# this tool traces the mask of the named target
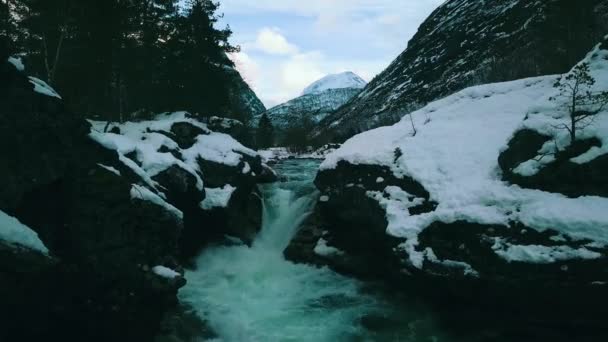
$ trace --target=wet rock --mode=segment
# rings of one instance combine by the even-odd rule
[[[201,128],[194,125],[188,122],[179,122],[172,125],[171,129],[171,133],[173,134],[172,138],[178,143],[179,147],[183,149],[187,149],[193,146],[196,142],[199,135],[207,134],[207,132]]]
[[[209,129],[215,132],[224,133],[229,135],[235,138],[237,138],[243,134],[245,130],[245,127],[242,122],[233,119],[223,118],[213,116],[209,118],[208,125]]]
[[[176,165],[174,165],[156,175],[153,179],[163,186],[166,191],[168,201],[180,209],[184,210],[192,206],[198,207],[199,203],[204,200],[205,196],[204,190],[197,187],[197,177],[190,172]]]
[[[183,304],[181,304],[165,314],[162,321],[160,333],[154,338],[154,342],[189,342],[203,340],[211,340],[219,337],[208,325],[208,324],[197,315],[192,308]]]

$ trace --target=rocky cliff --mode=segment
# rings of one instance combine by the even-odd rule
[[[453,93],[469,86],[565,72],[585,55],[590,48],[608,32],[608,2],[604,0],[587,0],[583,1],[561,0],[536,1],[530,0],[492,0],[488,1],[450,0],[441,5],[420,27],[416,35],[409,41],[407,49],[379,75],[355,98],[339,110],[323,120],[313,134],[320,142],[332,141],[339,142],[360,132],[384,125],[395,123],[406,114],[420,108],[430,102]]]

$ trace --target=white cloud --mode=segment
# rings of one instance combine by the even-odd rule
[[[327,71],[323,69],[322,64],[324,57],[320,52],[315,51],[306,53],[294,55],[281,65],[281,85],[290,93],[297,94],[310,84],[323,77]]]
[[[255,42],[251,44],[251,48],[270,54],[277,55],[288,55],[297,54],[299,50],[297,46],[289,42],[281,33],[279,29],[265,27],[259,31]]]
[[[244,52],[238,52],[229,54],[229,58],[235,63],[235,66],[243,78],[254,91],[258,92],[258,83],[262,72],[259,65],[251,56]]]
[[[421,22],[439,5],[446,0],[295,0],[223,0],[221,10],[227,15],[223,20],[236,29],[233,41],[242,46],[242,52],[234,58],[240,71],[265,104],[270,107],[298,96],[307,85],[328,74],[351,70],[369,81],[386,67],[406,46],[407,42],[415,33]]]

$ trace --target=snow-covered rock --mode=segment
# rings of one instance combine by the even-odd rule
[[[499,168],[499,156],[508,150],[509,141],[522,129],[539,131],[545,134],[563,118],[561,104],[554,102],[556,76],[545,76],[468,88],[424,107],[392,126],[375,129],[353,137],[325,159],[315,181],[325,200],[318,203],[318,213],[321,217],[316,226],[328,231],[323,235],[316,234],[314,229],[300,233],[294,243],[307,245],[313,252],[322,237],[322,245],[329,245],[346,253],[339,263],[329,262],[335,269],[360,275],[379,277],[404,287],[420,281],[431,291],[449,291],[472,302],[495,301],[507,307],[522,305],[542,311],[547,309],[544,303],[560,298],[552,309],[587,314],[586,299],[595,296],[606,298],[597,285],[608,280],[608,198],[596,192],[584,193],[593,186],[580,186],[580,197],[567,197],[560,193],[522,188],[504,181]],[[594,137],[598,142],[591,153],[584,149],[571,157],[600,175],[606,168],[591,164],[607,155],[602,153],[608,133],[604,128],[608,120],[608,107],[604,109],[580,139]],[[608,60],[605,45],[600,45],[584,60],[591,64],[591,74],[597,81],[597,89],[608,89]],[[559,143],[566,140],[567,132],[554,130],[551,136]],[[526,160],[536,157],[545,142],[541,141]],[[597,181],[580,177],[570,181],[581,183]]]
[[[256,213],[253,209],[262,206],[257,192],[256,183],[272,181],[277,177],[257,152],[245,147],[228,134],[212,131],[211,127],[227,132],[242,125],[237,121],[212,117],[206,124],[185,112],[163,113],[152,120],[115,124],[110,132],[103,132],[107,123],[91,121],[93,128],[89,136],[103,146],[117,152],[121,163],[118,171],[138,174],[143,181],[132,195],[160,206],[175,216],[184,218],[185,225],[180,242],[180,251],[185,258],[197,253],[201,246],[213,239],[229,234],[250,242],[259,228],[258,222],[261,218],[261,211]]]
[[[565,72],[586,54],[608,30],[608,0],[592,0],[581,2],[566,0],[537,1],[501,0],[474,1],[470,0],[450,0],[438,7],[419,28],[415,36],[409,41],[407,49],[399,56],[354,99],[321,122],[313,135],[323,141],[341,142],[357,133],[396,122],[405,115],[433,101],[469,86]]]
[[[601,111],[592,117],[577,124],[577,140],[572,144],[569,132],[563,125],[570,125],[569,110],[565,103],[570,103],[570,98],[559,96],[557,88],[553,97],[553,106],[540,103],[537,107],[531,108],[529,114],[517,132],[513,136],[498,160],[505,180],[524,187],[560,193],[573,197],[589,195],[608,196],[608,160],[608,110]],[[594,85],[588,90],[596,94],[604,91],[608,93],[608,36],[605,41],[590,53],[581,63],[586,63],[589,67],[591,76],[595,79]],[[588,109],[594,111],[598,109],[598,105]],[[580,110],[585,110],[583,105]],[[568,76],[564,75],[560,79]]]

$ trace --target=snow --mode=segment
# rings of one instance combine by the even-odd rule
[[[200,207],[205,210],[210,210],[216,208],[226,208],[228,205],[232,195],[236,189],[236,188],[228,184],[221,188],[206,188],[205,191],[206,195],[205,199],[201,202]]]
[[[121,176],[121,174],[116,168],[99,163],[97,165],[106,170],[113,173],[118,176]]]
[[[90,121],[93,128],[90,134],[91,138],[106,148],[117,151],[122,162],[145,180],[148,186],[158,191],[158,185],[151,178],[173,166],[178,166],[192,174],[197,179],[197,188],[202,191],[204,187],[198,164],[198,158],[231,166],[237,166],[241,161],[243,155],[256,156],[256,152],[245,147],[227,134],[212,132],[205,125],[194,119],[188,117],[187,112],[174,112],[176,113],[163,114],[150,121],[134,122],[128,122],[117,125],[122,134],[106,133],[102,132],[107,122]],[[195,144],[187,149],[181,150],[177,143],[167,136],[157,132],[170,132],[172,125],[181,122],[186,122],[202,129],[206,134],[199,135]],[[163,146],[171,150],[181,152],[182,158],[178,158],[171,153],[163,153],[159,151]],[[134,152],[141,166],[124,156]]]
[[[199,157],[206,160],[231,166],[237,166],[241,161],[243,155],[248,155],[253,157],[257,156],[256,152],[243,146],[228,134],[218,133],[213,132],[207,135],[200,135],[197,139],[197,143],[192,147],[182,152],[182,154],[188,163],[194,165]]]
[[[451,260],[440,260],[431,248],[425,248],[424,254],[427,260],[433,263],[440,264],[452,268],[457,268],[462,269],[464,276],[479,277],[479,273],[469,264],[464,262]]]
[[[29,76],[30,83],[31,83],[35,86],[34,89],[35,92],[51,97],[55,97],[61,100],[61,96],[50,86],[45,82],[37,78]]]
[[[167,267],[158,265],[152,268],[153,273],[154,273],[159,276],[168,279],[172,279],[183,276],[181,274]]]
[[[325,159],[331,152],[335,151],[335,148],[328,145],[325,145],[315,150],[311,147],[305,152],[300,153],[296,152],[291,152],[288,148],[284,147],[277,147],[261,150],[258,151],[258,155],[262,156],[264,162],[289,159],[289,158],[302,159]]]
[[[49,250],[40,239],[37,234],[30,228],[21,223],[20,221],[13,217],[8,215],[2,211],[0,211],[0,241],[13,245],[19,246],[38,251],[44,254],[48,254]]]
[[[521,188],[504,183],[500,178],[497,160],[500,153],[517,130],[531,127],[544,133],[554,126],[554,114],[560,106],[549,99],[555,94],[554,86],[556,75],[472,87],[432,103],[411,114],[417,131],[414,135],[409,116],[390,127],[383,127],[357,135],[346,142],[341,148],[330,154],[320,166],[321,170],[334,169],[341,160],[356,165],[379,165],[389,167],[396,177],[408,176],[421,184],[430,194],[430,199],[439,205],[434,211],[417,215],[410,215],[408,210],[416,200],[396,189],[387,188],[384,192],[368,192],[368,196],[376,199],[386,211],[388,222],[387,233],[406,240],[400,247],[407,253],[412,265],[420,268],[427,257],[418,249],[418,234],[435,222],[453,223],[457,221],[506,226],[518,221],[538,231],[553,229],[573,239],[586,239],[608,245],[608,198],[592,197],[568,198],[563,195]],[[601,86],[608,90],[608,52],[598,53],[597,48],[586,60],[592,60],[591,72]],[[599,137],[603,143],[601,150],[608,149],[608,110],[597,115],[595,124],[583,133],[582,137]],[[518,170],[528,175],[541,166],[529,162]],[[601,154],[595,149],[576,160],[583,162]],[[559,145],[566,139],[566,132],[552,131]],[[396,148],[402,149],[402,156],[395,161]]]
[[[154,193],[147,188],[133,183],[130,194],[132,199],[138,199],[151,202],[157,205],[162,207],[169,212],[179,219],[183,219],[183,212],[171,205],[158,195]]]
[[[325,239],[321,238],[320,238],[316,245],[314,249],[314,253],[321,256],[326,257],[339,256],[344,254],[345,253],[336,248],[328,245],[328,243]]]
[[[242,170],[243,175],[244,174],[247,174],[251,172],[251,168],[249,164],[250,163],[245,162],[245,164]]]
[[[25,67],[21,59],[22,58],[14,57],[9,57],[8,60],[8,62],[12,64],[18,71],[24,71],[25,69]]]
[[[330,197],[329,199],[329,196],[325,195],[322,196],[321,195],[319,201],[321,202],[325,202],[324,203],[329,201]]]
[[[583,248],[576,249],[566,246],[518,245],[507,244],[503,239],[496,238],[493,250],[502,258],[510,262],[525,262],[539,264],[548,264],[560,261],[564,261],[576,259],[597,259],[603,256],[599,253]]]
[[[326,76],[307,87],[303,91],[302,95],[317,94],[330,89],[334,89],[353,88],[360,89],[364,88],[367,84],[367,82],[357,75],[352,72],[345,72],[337,74],[333,74]]]

